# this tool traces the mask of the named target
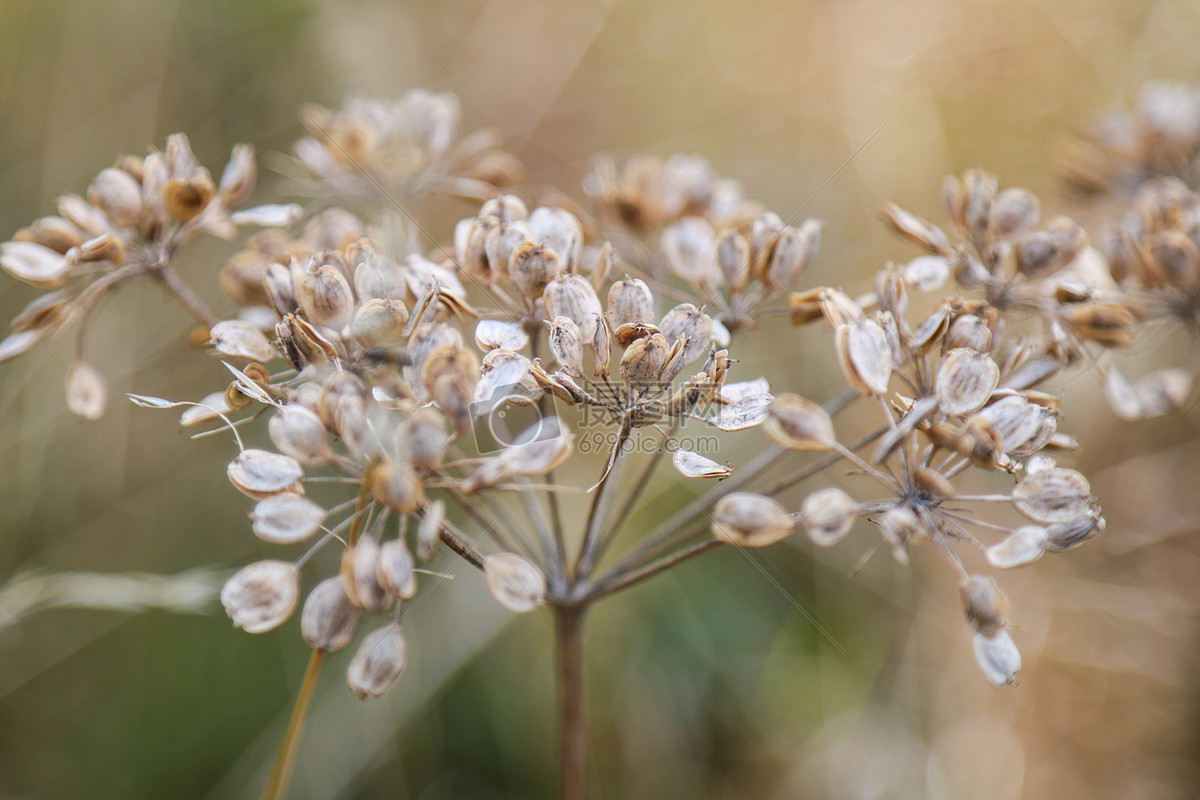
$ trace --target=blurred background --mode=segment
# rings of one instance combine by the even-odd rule
[[[914,256],[876,221],[884,199],[941,222],[941,176],[979,165],[1042,196],[1044,212],[1075,211],[1053,173],[1063,136],[1086,129],[1106,108],[1128,108],[1144,79],[1200,80],[1200,5],[1191,0],[948,0],[731,3],[714,0],[616,0],[593,3],[328,1],[6,0],[0,4],[0,234],[8,236],[125,152],[141,153],[186,130],[202,163],[219,170],[234,142],[254,142],[266,167],[301,134],[297,109],[308,100],[334,107],[355,93],[395,96],[416,85],[460,94],[467,130],[494,125],[528,167],[526,197],[553,185],[575,196],[592,154],[697,152],[786,219],[799,208],[827,223],[822,247],[804,282],[863,290],[882,261]],[[1000,577],[1012,603],[1025,664],[1019,688],[992,692],[975,667],[949,569],[929,553],[904,570],[882,557],[850,579],[867,533],[818,555],[801,538],[746,558],[719,550],[601,605],[591,616],[589,655],[595,798],[1184,798],[1200,794],[1200,517],[1198,417],[1195,412],[1133,425],[1116,420],[1086,377],[1063,389],[1074,408],[1064,427],[1088,442],[1075,461],[1104,503],[1108,531],[1082,549]],[[257,638],[236,632],[205,589],[265,551],[249,532],[246,502],[223,477],[231,443],[217,437],[191,442],[168,413],[115,401],[101,424],[69,416],[61,388],[75,342],[66,335],[0,368],[0,798],[256,797],[307,658],[295,621]],[[386,699],[363,705],[344,688],[344,655],[322,675],[292,794],[296,798],[537,798],[551,796],[554,771],[549,617],[502,613],[472,572],[461,569],[410,617],[411,669]],[[186,348],[180,317],[153,286],[129,284],[88,328],[87,354],[122,392],[195,399],[223,381],[220,364]],[[175,574],[181,612],[55,608],[27,614],[58,577],[81,572]],[[796,336],[797,350],[741,350],[741,375],[792,374],[791,388],[824,400],[842,387],[824,343],[767,319],[759,343]],[[215,271],[232,246],[208,242],[192,251],[183,273],[216,303]],[[126,584],[74,584],[82,603],[138,604]],[[9,319],[36,293],[6,277],[0,290],[0,318]],[[1191,343],[1168,338],[1143,357],[1196,366]],[[671,507],[682,488],[653,486],[654,507]],[[270,174],[261,175],[259,197],[275,199]]]

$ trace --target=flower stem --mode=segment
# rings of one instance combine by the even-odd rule
[[[556,624],[556,643],[558,666],[559,744],[559,800],[587,800],[588,735],[585,708],[585,699],[583,634],[586,605],[560,605],[553,608]]]
[[[314,649],[302,681],[295,704],[262,796],[264,800],[283,800],[292,771],[303,724],[314,691],[319,670],[326,651],[319,649]]]

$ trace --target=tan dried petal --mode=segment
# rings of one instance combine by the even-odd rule
[[[959,416],[978,409],[989,399],[999,380],[999,368],[987,354],[967,348],[952,349],[943,357],[938,370],[935,387],[942,412],[949,416]]]
[[[304,474],[299,462],[288,456],[257,449],[245,449],[228,465],[227,474],[232,484],[245,494],[255,499],[263,499],[278,492],[302,490],[300,483]]]
[[[1044,523],[1064,523],[1087,515],[1092,498],[1089,484],[1085,477],[1077,471],[1061,468],[1044,470],[1027,476],[1012,492],[1013,502],[1017,509],[1031,519]]]
[[[547,586],[545,576],[536,566],[514,553],[500,553],[487,555],[483,560],[483,568],[486,585],[493,596],[499,603],[510,610],[520,613],[531,611],[544,602]]]
[[[390,623],[384,627],[371,632],[362,641],[347,670],[347,679],[350,690],[361,700],[373,699],[382,696],[399,680],[407,664],[407,646],[398,624]]]
[[[302,610],[301,619],[301,630],[304,640],[310,647],[328,652],[336,652],[345,648],[352,640],[360,614],[359,609],[346,596],[340,577],[333,577],[322,581],[310,591]]]
[[[276,560],[266,560],[250,564],[240,570],[223,585],[220,598],[225,610],[236,626],[250,633],[259,633],[271,630],[284,622],[294,610],[299,598],[299,572],[293,564]]]
[[[879,395],[886,392],[892,369],[892,355],[887,336],[877,321],[866,318],[858,318],[838,327],[836,334],[836,346],[839,362],[850,385],[863,395]]]
[[[776,396],[769,408],[764,430],[777,443],[792,450],[828,450],[836,444],[832,422],[827,412],[819,405],[799,395],[786,393]]]
[[[732,473],[732,468],[727,465],[721,464],[696,452],[678,447],[673,453],[672,462],[677,471],[685,477],[694,478],[724,478]]]
[[[254,534],[265,541],[278,544],[290,544],[306,540],[318,531],[327,514],[326,510],[313,501],[303,496],[288,492],[284,492],[269,497],[259,502],[250,516]]]
[[[1015,644],[1006,630],[1001,630],[991,637],[978,633],[974,635],[974,652],[978,663],[988,681],[993,687],[998,689],[1014,683],[1021,666],[1020,654]]]
[[[67,406],[72,413],[89,420],[99,420],[105,413],[108,400],[108,385],[102,374],[93,365],[79,360],[69,369],[66,379],[66,394]]]
[[[772,544],[788,536],[793,530],[793,522],[780,504],[770,498],[751,493],[735,492],[720,499],[713,510],[711,518],[711,531],[718,540],[745,547],[760,547]]]
[[[993,566],[999,568],[1011,568],[1031,563],[1039,558],[1047,548],[1047,530],[1040,526],[1024,526],[1013,531],[1002,541],[986,549],[987,560]]]
[[[835,487],[831,487],[810,494],[805,500],[801,510],[803,521],[810,539],[819,546],[832,546],[845,537],[852,527],[858,513],[858,504],[845,492]]]

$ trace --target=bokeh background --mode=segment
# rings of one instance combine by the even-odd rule
[[[1042,195],[1044,208],[1103,216],[1066,198],[1053,170],[1060,141],[1111,107],[1127,107],[1146,78],[1200,79],[1200,7],[1194,0],[945,0],[736,3],[713,0],[614,0],[607,2],[316,0],[5,0],[0,5],[0,234],[50,211],[58,193],[79,190],[119,152],[143,152],[177,129],[188,132],[203,163],[219,169],[233,142],[254,142],[267,166],[300,135],[297,111],[308,100],[334,106],[355,92],[392,96],[416,85],[460,94],[467,127],[496,126],[528,167],[527,197],[550,185],[576,195],[591,154],[698,152],[785,218],[798,209],[826,221],[824,244],[806,279],[862,291],[881,262],[915,255],[877,223],[876,207],[889,199],[938,220],[941,176],[979,165]],[[905,571],[883,558],[849,579],[867,535],[817,555],[803,541],[756,553],[757,564],[720,550],[602,605],[591,617],[589,652],[595,798],[1185,798],[1200,794],[1200,491],[1197,413],[1131,425],[1114,419],[1086,375],[1063,389],[1075,409],[1065,425],[1088,443],[1076,460],[1104,502],[1109,529],[1086,547],[1004,576],[1026,662],[1019,688],[993,693],[976,671],[950,572],[929,553]],[[0,368],[0,798],[255,797],[307,659],[295,622],[257,638],[234,631],[213,601],[194,603],[223,573],[261,554],[246,522],[247,503],[224,479],[228,440],[189,441],[170,416],[115,402],[103,423],[83,423],[65,412],[60,389],[75,343],[68,335]],[[340,667],[323,674],[291,796],[299,798],[537,798],[551,796],[554,770],[549,619],[500,613],[472,572],[460,570],[410,617],[413,665],[387,699],[362,705],[346,691]],[[120,392],[197,398],[223,379],[220,365],[183,345],[184,323],[153,286],[128,285],[88,327],[87,352]],[[36,607],[61,577],[83,572],[175,575],[180,606],[204,613]],[[826,345],[770,319],[738,369],[787,375],[786,387],[823,399],[841,388]],[[217,242],[193,251],[183,272],[216,302],[215,270],[229,247]],[[67,581],[81,604],[137,605],[129,585]],[[1195,366],[1192,344],[1169,338],[1141,356]],[[0,318],[9,319],[34,293],[8,279],[0,289]],[[649,491],[668,508],[684,490],[663,482]],[[266,175],[258,194],[275,198]]]

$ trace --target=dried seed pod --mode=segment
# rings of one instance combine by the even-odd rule
[[[273,361],[277,356],[276,351],[261,330],[249,323],[238,320],[221,321],[210,329],[210,343],[220,353],[227,356],[250,359],[260,362]]]
[[[1011,568],[1031,563],[1039,558],[1047,548],[1047,529],[1040,526],[1023,526],[1013,531],[1002,541],[986,549],[987,560],[993,566],[999,568]]]
[[[411,513],[417,510],[424,498],[424,489],[420,480],[411,467],[406,464],[388,459],[384,459],[374,465],[371,471],[371,486],[372,494],[376,501],[399,513]]]
[[[908,546],[910,542],[920,542],[928,539],[928,534],[915,513],[908,506],[894,506],[886,511],[877,521],[882,536],[891,548],[894,559],[901,565],[908,565],[909,561]]]
[[[878,322],[867,318],[858,318],[838,327],[836,333],[836,348],[840,365],[850,385],[863,395],[879,395],[886,392],[893,365],[891,349],[887,336]]]
[[[424,561],[430,560],[436,555],[445,518],[445,506],[443,500],[436,500],[428,505],[420,521],[417,531],[417,555]]]
[[[997,189],[997,181],[995,177],[980,170],[968,170],[963,177],[963,189],[964,193],[962,219],[965,227],[975,242],[986,244],[992,240],[992,214],[993,204]]]
[[[371,632],[362,641],[347,670],[347,679],[350,690],[361,700],[373,699],[382,696],[399,680],[407,664],[407,646],[398,624],[390,623],[384,627]]]
[[[1166,368],[1149,373],[1135,383],[1133,389],[1137,396],[1142,418],[1152,418],[1181,410],[1186,403],[1192,389],[1193,376],[1185,370],[1177,368]]]
[[[693,304],[683,303],[670,310],[659,323],[659,329],[669,343],[682,342],[683,348],[681,356],[680,367],[692,363],[706,351],[712,338],[713,321],[709,316],[700,312]]]
[[[628,348],[633,342],[660,332],[656,325],[637,322],[639,323],[626,323],[617,328],[613,333],[613,338],[620,347]]]
[[[561,267],[557,253],[544,245],[525,240],[513,249],[508,265],[508,277],[516,288],[527,298],[534,299],[541,297],[547,285],[559,274]]]
[[[246,449],[237,455],[227,468],[227,475],[234,486],[249,497],[260,500],[275,494],[286,491],[303,494],[302,480],[303,470],[299,462],[288,456],[257,449]]]
[[[483,319],[477,324],[474,335],[476,343],[482,350],[489,351],[497,348],[514,351],[523,349],[530,339],[521,326],[515,323],[501,320]]]
[[[822,288],[819,293],[820,310],[828,322],[836,329],[841,327],[851,321],[861,318],[863,314],[862,308],[848,296],[839,290],[830,288]]]
[[[492,281],[510,279],[509,269],[515,252],[522,244],[536,242],[536,237],[528,223],[522,219],[499,224],[488,231],[484,245]]]
[[[250,633],[259,633],[271,630],[286,621],[294,610],[299,597],[299,572],[293,564],[277,560],[265,560],[250,564],[240,570],[223,585],[220,597],[224,609],[235,625]]]
[[[606,378],[610,373],[609,368],[613,338],[612,332],[606,319],[601,315],[596,321],[595,332],[590,344],[593,350],[594,368],[594,376]]]
[[[1020,652],[1006,630],[1001,630],[993,636],[989,637],[979,633],[974,634],[974,651],[977,661],[987,680],[993,687],[998,689],[1014,683],[1021,666]]]
[[[573,273],[577,268],[583,241],[582,227],[578,219],[566,209],[548,206],[543,206],[534,209],[527,220],[533,232],[533,241],[541,242],[557,254],[562,268],[565,272]]]
[[[989,638],[1007,626],[1010,607],[1008,599],[1000,590],[995,580],[989,576],[970,575],[959,584],[959,594],[968,623],[978,632]]]
[[[67,258],[48,247],[33,242],[11,241],[0,244],[0,266],[15,278],[42,288],[53,288],[59,286],[71,265]]]
[[[934,291],[944,286],[950,276],[950,264],[945,256],[926,255],[916,257],[907,263],[903,269],[903,277],[906,282],[918,291],[925,292]]]
[[[588,279],[577,273],[562,273],[546,286],[543,297],[547,317],[551,320],[561,315],[570,318],[579,328],[584,343],[591,343],[596,334],[595,327],[602,314],[602,307],[598,296]]]
[[[268,423],[269,434],[273,443],[284,454],[307,466],[314,466],[326,463],[334,457],[334,450],[325,426],[317,414],[303,406],[292,403],[277,411]]]
[[[305,641],[310,647],[328,652],[336,652],[345,648],[352,640],[360,615],[359,609],[347,598],[341,577],[331,577],[320,582],[309,593],[301,612],[301,632]]]
[[[265,541],[278,544],[290,544],[306,540],[319,530],[327,514],[326,510],[318,504],[306,497],[288,492],[284,492],[266,498],[258,503],[250,516],[252,523],[252,529],[256,536]]]
[[[770,259],[762,275],[763,283],[774,290],[783,291],[791,288],[811,260],[819,246],[822,225],[818,220],[808,219],[801,224],[800,228],[786,227],[779,233],[773,246]]]
[[[952,483],[940,472],[930,467],[918,466],[913,471],[913,481],[919,489],[934,498],[951,498],[955,496],[956,492]]]
[[[850,496],[840,489],[832,487],[812,493],[806,498],[802,507],[802,518],[808,534],[814,543],[821,546],[833,546],[846,536],[852,527],[858,512],[858,505]]]
[[[384,612],[391,606],[393,599],[380,584],[378,577],[378,565],[380,557],[380,543],[372,536],[363,536],[342,552],[340,575],[345,593],[353,604],[369,612]]]
[[[711,531],[718,540],[745,547],[760,547],[772,544],[786,537],[792,532],[793,523],[782,506],[771,498],[744,492],[734,492],[720,499],[714,507],[711,517]]]
[[[387,541],[381,546],[377,571],[379,585],[390,594],[405,599],[410,599],[416,595],[417,585],[414,570],[415,562],[407,545],[402,538]]]
[[[717,261],[725,291],[735,294],[743,290],[750,278],[750,270],[751,256],[749,242],[734,228],[725,228],[718,234],[715,244]]]
[[[759,425],[768,420],[771,407],[776,398],[767,392],[743,398],[725,406],[707,421],[722,431],[736,431]]]
[[[654,297],[646,283],[640,279],[627,277],[616,282],[610,287],[607,299],[607,309],[610,319],[610,324],[615,330],[626,324],[651,323],[656,317],[654,310]],[[622,346],[628,345],[618,339]]]
[[[777,214],[768,211],[758,215],[752,222],[748,239],[752,257],[750,264],[750,270],[751,276],[763,282],[767,266],[770,262],[780,233],[786,227],[783,221]]]
[[[291,267],[294,285],[294,295],[304,316],[310,323],[340,331],[349,321],[354,311],[354,296],[350,284],[342,270],[334,263],[323,263],[323,259],[315,257],[303,263],[293,259]],[[334,255],[326,252],[325,257],[329,258]]]
[[[554,318],[551,324],[548,340],[551,353],[562,370],[572,377],[583,377],[583,337],[579,327],[571,318],[564,316],[559,316]]]
[[[633,341],[628,347],[621,360],[619,370],[622,381],[632,390],[647,390],[656,385],[668,355],[670,347],[665,337],[660,332]]]
[[[1092,302],[1077,304],[1071,309],[1069,317],[1071,325],[1082,338],[1096,342],[1104,347],[1121,348],[1130,346],[1133,342],[1136,319],[1132,312],[1125,306],[1115,302]]]
[[[769,408],[764,430],[777,443],[792,450],[828,450],[836,445],[832,422],[827,412],[819,405],[799,395],[785,393],[775,397]]]
[[[47,216],[34,221],[28,228],[21,229],[12,237],[14,241],[26,241],[38,244],[48,248],[60,254],[64,254],[72,248],[80,246],[86,238],[82,231],[72,223],[60,217],[54,216]]]
[[[87,195],[90,202],[101,208],[113,223],[122,227],[135,227],[139,222],[142,214],[143,204],[142,189],[137,180],[126,171],[115,168],[107,168],[99,173],[89,187]]]
[[[536,566],[514,553],[499,553],[485,556],[483,560],[483,569],[486,585],[493,596],[500,604],[513,611],[520,613],[530,611],[543,603],[547,587],[545,576]]]
[[[678,447],[671,456],[673,465],[684,477],[695,478],[724,478],[732,473],[732,468],[714,461],[696,452]]]
[[[672,271],[681,279],[696,287],[709,287],[715,285],[721,274],[716,259],[716,244],[713,230],[708,221],[700,217],[685,217],[663,231],[661,238],[661,248]]]
[[[1096,511],[1091,511],[1086,515],[1067,522],[1050,525],[1046,528],[1046,548],[1054,552],[1060,552],[1074,548],[1103,531],[1106,525],[1105,519]]]
[[[409,316],[408,310],[401,300],[372,298],[367,300],[358,307],[350,323],[350,331],[356,342],[365,348],[394,344],[400,341]]]
[[[981,407],[990,397],[999,382],[999,368],[987,354],[967,348],[958,348],[949,351],[943,358],[939,366],[935,387],[942,412],[949,416],[963,415]]]
[[[67,406],[72,413],[89,420],[98,420],[105,414],[108,400],[108,385],[102,374],[88,362],[76,361],[69,370],[66,377],[65,388]]]
[[[992,331],[986,322],[978,316],[973,314],[962,314],[954,319],[946,331],[943,340],[943,350],[947,352],[956,348],[969,348],[982,353],[990,353],[992,341]]]
[[[1040,204],[1038,198],[1026,189],[1018,188],[1010,188],[998,193],[992,212],[994,233],[998,239],[1005,239],[1020,235],[1030,230],[1037,224],[1040,211]]]
[[[1155,236],[1148,244],[1150,255],[1167,281],[1184,292],[1189,292],[1200,286],[1200,250],[1195,242],[1179,230],[1169,230]]]
[[[562,465],[571,454],[574,443],[575,436],[567,431],[556,418],[547,418],[536,423],[516,437],[515,444],[503,450],[499,457],[512,473],[529,476],[546,474]]]
[[[935,225],[908,212],[891,202],[884,204],[881,210],[885,220],[900,234],[933,253],[945,254],[950,252],[951,248],[947,237],[943,231]]]
[[[1017,509],[1034,521],[1045,523],[1067,523],[1087,515],[1092,499],[1089,485],[1085,477],[1077,471],[1061,468],[1052,468],[1028,475],[1012,491],[1013,502]]]
[[[208,204],[215,194],[215,188],[211,179],[205,171],[191,177],[186,178],[172,177],[162,186],[161,195],[162,206],[173,217],[182,222],[187,222],[199,214]]]
[[[1049,416],[1046,412],[1020,396],[1003,397],[980,411],[979,416],[987,421],[1000,437],[1002,452],[1008,453],[1025,444],[1039,432],[1043,418]]]

